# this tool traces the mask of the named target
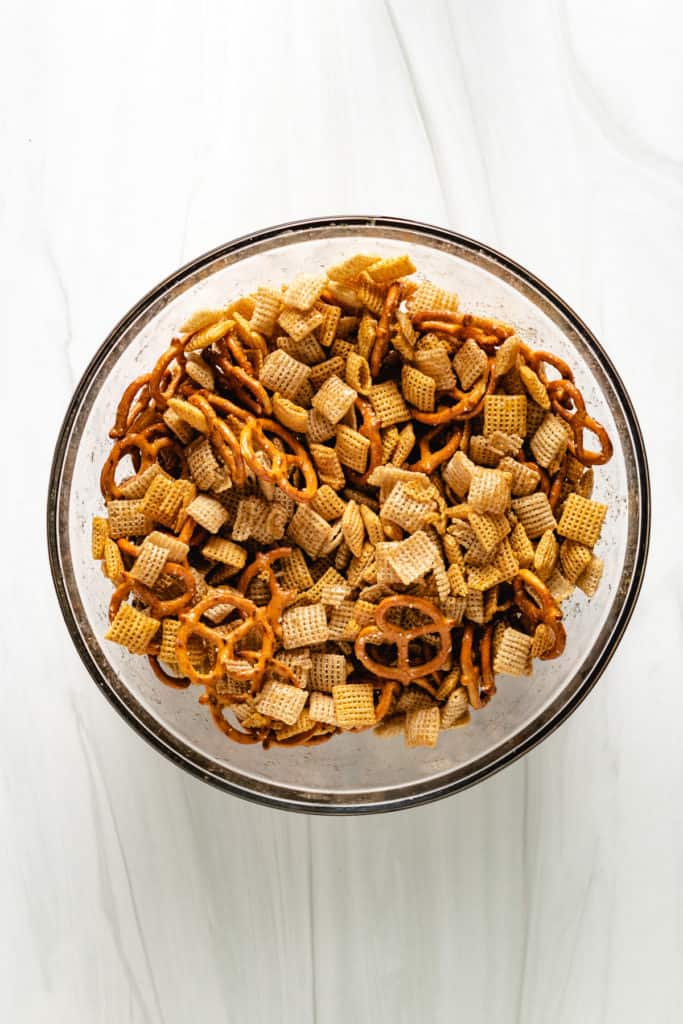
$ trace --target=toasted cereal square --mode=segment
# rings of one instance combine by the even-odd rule
[[[388,427],[398,423],[407,421],[411,419],[411,414],[398,388],[397,384],[393,381],[386,382],[372,386],[370,390],[370,401],[382,427]]]
[[[511,474],[511,493],[513,497],[518,497],[528,495],[535,491],[539,484],[540,479],[538,473],[527,465],[506,455],[498,464],[498,470]]]
[[[497,379],[499,379],[516,365],[517,354],[520,343],[520,338],[513,334],[504,341],[496,351],[495,362],[495,374]]]
[[[250,320],[250,325],[252,329],[268,337],[274,333],[278,316],[282,307],[282,298],[281,293],[268,287],[261,286],[256,290],[254,308]]]
[[[531,655],[532,637],[508,626],[504,632],[494,659],[493,667],[494,673],[502,673],[515,676],[531,675]]]
[[[316,653],[311,656],[312,667],[311,672],[311,690],[331,693],[334,686],[345,684],[348,670],[345,657],[341,654],[323,653]]]
[[[298,361],[311,367],[325,359],[325,353],[314,334],[309,334],[298,342],[288,336],[281,336],[276,339],[276,346]]]
[[[331,610],[329,624],[329,640],[339,642],[354,639],[356,633],[352,630],[353,625],[354,601],[345,600]]]
[[[287,530],[287,537],[312,557],[317,557],[331,540],[332,530],[330,524],[309,506],[299,504]]]
[[[312,720],[332,725],[336,725],[334,699],[329,695],[319,692],[315,692],[310,695],[309,704],[309,713]]]
[[[434,544],[423,530],[419,530],[405,540],[398,542],[392,547],[388,560],[390,566],[404,585],[409,585],[424,575],[440,563],[440,555]]]
[[[128,538],[147,534],[151,528],[150,518],[144,504],[144,500],[122,500],[116,499],[107,502],[109,537],[114,540],[124,537]]]
[[[512,500],[512,509],[522,525],[528,537],[532,540],[537,538],[547,531],[557,529],[557,523],[547,497],[543,492],[538,492]]]
[[[502,515],[510,505],[510,477],[499,470],[477,468],[472,474],[468,494],[468,502],[475,511],[491,513],[495,515]]]
[[[467,581],[468,591],[486,591],[501,581],[501,576],[499,571],[495,564],[488,564],[483,566],[475,566],[468,569],[467,576]]]
[[[501,542],[495,555],[495,564],[499,572],[502,581],[512,580],[520,568],[520,564],[517,556],[509,538],[505,537]]]
[[[322,314],[323,320],[318,332],[321,345],[325,348],[330,348],[335,339],[338,324],[340,320],[342,311],[340,307],[335,305],[330,305],[323,302],[316,303],[316,309]],[[344,354],[344,360],[347,354]]]
[[[438,313],[447,312],[452,313],[457,312],[459,302],[456,294],[447,291],[435,285],[429,281],[422,281],[407,302],[410,313],[414,315],[420,312],[431,312]]]
[[[336,449],[324,445],[311,443],[309,448],[321,481],[336,489],[343,487],[345,480],[345,476]]]
[[[591,549],[599,538],[607,510],[607,505],[585,498],[575,493],[571,493],[567,498],[557,530],[560,535],[585,545]]]
[[[463,451],[457,451],[451,458],[444,469],[442,475],[444,481],[455,493],[458,497],[463,498],[469,489],[473,472],[475,468],[474,464]]]
[[[141,472],[129,478],[121,483],[119,489],[124,498],[131,499],[138,499],[144,497],[153,479],[158,475],[163,474],[163,469],[156,461]]]
[[[374,725],[376,720],[373,688],[372,684],[345,683],[341,685],[335,685],[332,689],[336,721],[340,728],[344,730],[356,729]]]
[[[469,390],[485,371],[487,366],[487,357],[485,353],[473,339],[468,339],[461,347],[453,360],[453,365],[464,390]]]
[[[565,453],[570,436],[570,431],[567,424],[557,415],[547,413],[540,425],[533,435],[530,442],[530,449],[538,465],[547,468]]]
[[[418,500],[410,494],[406,484],[399,480],[392,489],[387,500],[380,508],[380,518],[383,522],[392,522],[411,533],[420,529],[429,517],[436,509],[436,503],[432,500]]]
[[[196,406],[189,402],[178,398],[170,398],[168,402],[168,407],[174,411],[177,415],[196,431],[203,433],[208,433],[208,425],[205,416]]]
[[[336,451],[340,463],[360,473],[364,472],[367,464],[370,445],[370,441],[357,431],[345,425],[338,425],[336,433]]]
[[[365,308],[379,317],[382,312],[387,290],[386,286],[377,285],[368,278],[364,271],[356,287],[357,297]]]
[[[407,711],[405,723],[405,742],[407,747],[436,747],[441,724],[441,714],[438,705]]]
[[[476,623],[481,624],[485,622],[486,618],[484,606],[484,592],[472,588],[468,588],[464,613],[464,617]]]
[[[496,432],[511,435],[526,436],[527,428],[527,402],[525,395],[495,394],[486,396],[484,400],[484,417],[483,434],[487,437]]]
[[[271,680],[264,685],[256,704],[257,709],[261,714],[281,721],[288,725],[294,725],[303,709],[308,695],[307,691],[287,683],[283,683]]]
[[[441,720],[440,724],[442,730],[452,728],[456,722],[468,713],[468,698],[466,688],[457,686],[450,694],[445,704],[441,710]]]
[[[355,351],[350,351],[346,357],[345,374],[346,383],[357,392],[364,395],[369,394],[372,383],[371,373],[367,359]]]
[[[218,562],[236,571],[243,569],[246,563],[247,555],[246,550],[233,542],[223,538],[213,537],[202,547],[202,554],[208,559],[212,561]]]
[[[286,650],[319,643],[324,643],[328,638],[328,624],[324,606],[320,603],[304,606],[303,605],[285,610],[282,615],[283,646]]]
[[[548,529],[542,535],[536,547],[533,564],[534,573],[542,580],[547,580],[554,570],[556,566],[558,558],[559,548],[553,529]]]
[[[236,541],[244,541],[251,538],[260,543],[267,543],[272,540],[280,538],[283,534],[287,516],[286,510],[279,508],[263,499],[255,497],[248,497],[239,500],[232,529],[232,538]]]
[[[179,482],[163,475],[155,477],[140,504],[141,510],[148,519],[162,524],[170,528],[174,528],[183,504],[183,500],[185,496],[183,488],[178,486]]]
[[[550,400],[545,386],[535,372],[529,367],[525,365],[520,365],[518,370],[521,380],[531,400],[545,410],[549,410],[551,406]]]
[[[91,533],[91,550],[92,558],[96,560],[101,560],[104,555],[105,542],[109,537],[109,526],[107,518],[95,516],[92,520]]]
[[[124,569],[123,561],[120,550],[116,542],[106,537],[103,550],[103,571],[105,576],[113,582],[118,583],[122,582]]]
[[[442,348],[432,348],[418,350],[413,357],[417,368],[420,372],[432,378],[435,383],[436,390],[449,390],[455,386],[456,381],[447,351]]]
[[[485,550],[492,551],[496,546],[511,530],[510,524],[504,515],[493,515],[489,513],[479,513],[472,510],[469,515],[468,519],[477,539]]]
[[[186,448],[185,452],[191,475],[200,490],[209,490],[213,485],[220,470],[220,465],[215,457],[210,443],[207,437],[203,437]]]
[[[372,281],[378,284],[388,284],[396,280],[414,273],[416,268],[410,257],[406,254],[380,259],[367,268],[367,272]]]
[[[228,518],[228,513],[224,506],[217,500],[201,493],[187,506],[187,513],[201,526],[211,533],[217,533],[226,522]]]
[[[594,595],[598,588],[602,577],[604,566],[603,560],[596,555],[592,555],[591,560],[577,580],[577,586],[590,598]]]
[[[324,484],[318,488],[311,502],[311,508],[326,521],[331,522],[340,518],[344,514],[345,504],[333,488],[326,484]]]
[[[312,366],[309,379],[311,383],[316,390],[320,388],[326,381],[335,376],[340,377],[345,371],[345,359],[340,356],[333,356],[330,358],[319,362]]]
[[[308,410],[307,417],[306,433],[310,442],[317,443],[324,442],[336,436],[336,425],[332,423],[322,414],[316,408]]]
[[[565,578],[557,567],[548,579],[546,584],[550,593],[556,602],[560,603],[569,598],[575,589],[574,584]]]
[[[365,534],[365,527],[360,506],[352,499],[346,504],[342,518],[342,530],[346,544],[353,555],[357,557],[362,553]]]
[[[563,575],[571,582],[575,583],[586,569],[590,563],[593,557],[591,549],[580,543],[572,540],[565,540],[560,547],[560,558]]]
[[[327,279],[325,274],[299,273],[284,292],[283,301],[285,305],[303,311],[310,310],[319,298],[325,286]]]
[[[314,331],[323,321],[323,316],[318,310],[312,309],[304,313],[294,309],[290,308],[284,310],[279,316],[277,322],[286,332],[286,333],[296,341],[300,341]]]
[[[215,378],[213,370],[204,360],[199,353],[190,353],[187,357],[185,366],[187,375],[201,387],[209,391],[215,391]]]
[[[165,410],[162,416],[164,422],[183,444],[187,444],[193,437],[193,431],[189,424],[178,415],[171,407]]]
[[[160,627],[160,621],[149,616],[135,609],[127,603],[122,603],[104,638],[126,647],[133,654],[144,654],[150,642]]]
[[[296,591],[304,591],[312,587],[314,582],[307,564],[303,553],[299,547],[294,547],[289,555],[282,559],[282,579],[284,586],[288,589]]]
[[[331,423],[338,423],[352,406],[357,396],[355,391],[337,376],[334,375],[325,381],[312,400],[313,407]]]
[[[436,384],[433,378],[428,376],[412,366],[404,365],[402,369],[401,388],[404,399],[412,406],[421,411],[429,412],[434,410]]]
[[[151,542],[146,538],[142,545],[130,571],[130,576],[149,587],[154,587],[168,559],[168,549],[157,545]]]
[[[330,280],[343,284],[350,284],[357,280],[361,273],[372,265],[377,263],[378,259],[377,255],[364,254],[359,253],[327,269],[327,276]]]
[[[282,349],[278,349],[268,354],[260,370],[259,378],[262,384],[270,390],[278,393],[286,398],[293,400],[310,374],[310,367],[294,358]]]

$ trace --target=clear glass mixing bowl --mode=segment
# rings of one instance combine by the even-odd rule
[[[355,813],[403,808],[452,793],[492,774],[533,747],[573,711],[596,683],[616,648],[634,608],[646,563],[649,527],[649,483],[643,441],[631,403],[615,368],[593,335],[567,305],[531,273],[486,246],[443,229],[392,218],[346,217],[320,219],[275,227],[226,244],[185,266],[156,287],[119,322],[96,354],[73,396],[56,446],[48,500],[48,537],[53,577],[67,627],[86,667],[108,700],[144,738],[179,765],[228,792],[280,808],[337,813]],[[126,384],[150,366],[188,315],[198,308],[221,304],[266,282],[277,286],[300,271],[326,267],[353,252],[371,248],[386,254],[409,251],[421,274],[461,294],[463,308],[511,321],[530,345],[552,350],[570,363],[592,414],[606,426],[614,443],[614,458],[596,473],[596,497],[610,505],[599,550],[606,563],[602,585],[589,604],[581,594],[565,605],[568,643],[561,660],[536,663],[532,679],[501,678],[496,698],[464,728],[443,733],[436,749],[407,749],[401,739],[379,740],[370,733],[347,734],[317,748],[268,749],[229,743],[197,701],[197,689],[178,693],[158,683],[144,660],[101,640],[106,630],[110,585],[90,556],[90,519],[101,507],[98,479],[118,398]]]

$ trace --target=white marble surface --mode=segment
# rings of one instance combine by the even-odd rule
[[[6,9],[0,41],[2,188],[0,211],[4,436],[2,534],[5,539],[0,644],[4,696],[0,724],[0,1018],[13,1024],[121,1022],[452,1022],[583,1024],[680,1021],[683,1010],[683,767],[682,606],[680,549],[673,546],[681,509],[679,403],[682,378],[680,323],[683,227],[683,128],[679,6],[670,0],[641,4],[583,0],[326,2],[62,3],[34,0]],[[600,685],[567,724],[519,764],[463,795],[408,813],[368,819],[308,819],[241,803],[186,776],[143,743],[104,702],[70,646],[49,579],[44,540],[44,500],[53,441],[71,392],[96,347],[118,317],[161,276],[210,247],[249,230],[301,216],[345,212],[391,213],[447,225],[502,249],[547,280],[582,314],[608,348],[631,393],[650,447],[655,513],[649,572],[631,627]]]

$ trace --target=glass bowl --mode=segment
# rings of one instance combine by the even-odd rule
[[[448,795],[487,777],[531,749],[574,710],[594,686],[614,652],[634,609],[647,557],[650,500],[646,455],[636,416],[620,377],[599,343],[572,310],[542,282],[508,258],[479,243],[441,228],[393,218],[359,216],[302,221],[264,230],[221,246],[174,273],[150,292],[115,327],[89,365],[70,404],[56,445],[48,499],[48,538],[52,572],[63,615],[80,656],[101,691],[133,727],[157,749],[195,775],[231,793],[275,807],[328,813],[357,813],[398,809]],[[511,321],[530,345],[551,350],[570,362],[591,413],[606,426],[615,446],[612,461],[597,471],[595,497],[610,505],[599,550],[606,564],[601,587],[589,604],[581,594],[564,605],[568,639],[565,655],[553,662],[536,662],[532,678],[501,678],[495,700],[474,715],[468,727],[442,733],[436,749],[407,749],[400,738],[381,740],[368,733],[342,735],[319,747],[279,749],[237,745],[226,739],[197,701],[197,690],[176,691],[160,685],[143,659],[103,640],[111,587],[90,555],[90,518],[102,507],[98,480],[117,401],[125,385],[151,365],[192,310],[221,304],[264,283],[278,285],[299,271],[325,267],[368,246],[386,254],[409,251],[420,273],[460,294],[464,309]]]

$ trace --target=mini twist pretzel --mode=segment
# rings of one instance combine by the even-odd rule
[[[166,672],[159,663],[157,655],[153,654],[148,654],[147,659],[150,666],[155,675],[163,684],[172,688],[181,690],[186,689],[190,686],[190,681],[184,677],[174,676]]]
[[[520,569],[513,581],[514,601],[529,624],[534,626],[542,622],[552,631],[554,638],[553,647],[539,656],[544,660],[554,659],[563,653],[566,641],[566,632],[562,623],[562,611],[544,582],[529,569]]]
[[[184,345],[180,338],[174,338],[169,348],[161,355],[151,373],[148,383],[150,397],[153,399],[158,409],[162,410],[166,408],[169,400],[176,392],[184,376],[184,366],[185,358],[183,350]],[[172,373],[169,380],[167,372],[175,360],[181,372],[177,373]]]
[[[309,456],[303,446],[294,438],[292,434],[278,423],[269,419],[253,418],[244,423],[240,436],[240,446],[242,457],[251,470],[260,478],[277,485],[297,502],[309,502],[317,491],[318,483],[316,472]],[[293,468],[299,468],[304,478],[304,486],[299,489],[289,482],[289,474]],[[285,443],[290,451],[283,451],[271,441],[267,434],[274,435]],[[264,451],[270,461],[270,467],[264,465],[256,457],[258,451]]]
[[[153,434],[165,430],[164,424],[153,424],[140,433],[128,434],[115,441],[101,471],[100,478],[100,490],[106,500],[123,497],[123,492],[115,480],[116,471],[120,462],[126,455],[130,455],[137,473],[146,469],[156,461],[158,453],[163,449],[168,449],[183,458],[182,447],[172,438],[166,434],[153,438]]]
[[[179,669],[184,676],[200,686],[214,684],[225,676],[225,662],[235,661],[235,644],[251,630],[259,617],[257,606],[245,597],[230,590],[218,590],[201,600],[180,617],[180,626],[176,639],[176,656]],[[212,608],[222,604],[231,605],[242,617],[242,623],[227,636],[201,621],[202,616]],[[195,634],[215,648],[214,666],[207,672],[201,672],[191,663],[188,652],[189,640]],[[254,679],[272,653],[273,639],[269,623],[261,616],[260,623],[264,631],[263,656],[263,663],[245,670],[245,678]],[[239,631],[237,638],[232,635]]]
[[[603,465],[609,461],[613,453],[613,446],[605,428],[587,413],[582,393],[571,381],[563,379],[550,382],[547,386],[547,391],[554,409],[569,425],[573,434],[573,439],[569,443],[569,450],[574,457],[584,465]],[[600,446],[599,451],[586,450],[583,443],[583,433],[586,429],[597,438]],[[567,399],[574,408],[567,408]]]
[[[114,424],[109,433],[110,438],[115,439],[123,437],[130,429],[132,423],[141,412],[149,406],[149,390],[148,385],[151,375],[147,373],[140,376],[132,381],[125,389],[117,407]],[[137,396],[137,402],[133,408],[133,403]]]
[[[395,282],[388,287],[377,328],[374,342],[370,358],[370,367],[373,378],[379,377],[388,348],[390,336],[390,327],[401,298],[402,289],[399,282]]]
[[[407,595],[393,595],[382,600],[375,611],[375,623],[361,629],[355,641],[355,655],[368,671],[377,677],[399,681],[405,685],[415,680],[427,676],[441,668],[451,651],[451,633],[452,623],[427,599]],[[427,635],[439,635],[440,648],[437,654],[429,660],[418,665],[411,665],[409,647],[411,641]],[[430,622],[404,629],[387,621],[388,612],[396,608],[412,608],[424,614]],[[396,666],[387,666],[373,659],[366,650],[368,644],[375,646],[384,643],[395,645],[397,654]]]
[[[273,632],[279,641],[282,636],[281,613],[297,598],[297,593],[280,587],[275,573],[271,564],[278,559],[287,557],[293,550],[289,547],[281,547],[265,553],[260,553],[255,556],[250,565],[245,568],[240,577],[238,584],[238,588],[242,594],[246,594],[249,585],[254,578],[263,572],[268,572],[268,585],[270,590],[271,598],[267,606],[268,618]]]
[[[133,577],[126,571],[123,575],[132,591],[148,606],[153,617],[160,619],[177,614],[189,605],[194,597],[196,588],[195,581],[190,568],[183,564],[167,561],[164,566],[164,575],[172,576],[182,581],[185,588],[182,594],[175,598],[163,600],[149,587]]]
[[[261,382],[253,375],[253,371],[247,362],[248,369],[241,365],[236,366],[230,363],[226,356],[221,354],[215,354],[211,362],[218,367],[222,375],[226,380],[226,387],[230,388],[232,384],[242,391],[243,398],[249,398],[252,411],[257,415],[270,415],[272,411],[272,405],[271,400]]]
[[[546,388],[550,382],[544,369],[545,365],[554,367],[563,379],[573,383],[574,379],[573,372],[567,363],[555,354],[541,350],[533,350],[522,342],[519,349],[526,363],[537,375]]]
[[[380,421],[371,404],[364,399],[359,397],[355,401],[355,407],[361,413],[362,421],[358,429],[358,433],[365,438],[370,441],[370,446],[367,466],[365,472],[360,474],[348,469],[346,475],[355,486],[365,486],[370,475],[383,462],[382,439],[380,429]]]
[[[487,692],[481,688],[482,674],[479,668],[474,661],[474,650],[475,628],[473,623],[467,623],[462,633],[460,655],[460,666],[461,672],[460,683],[467,689],[469,703],[475,710],[484,707],[492,695],[491,691]]]
[[[493,393],[496,381],[495,370],[495,360],[492,355],[488,360],[486,369],[481,377],[473,386],[469,392],[465,392],[455,387],[445,394],[458,400],[454,406],[440,406],[435,412],[425,413],[411,407],[411,414],[416,421],[433,426],[440,425],[458,420],[464,420],[473,418],[481,412],[487,395]]]
[[[432,450],[431,445],[432,440],[442,431],[442,426],[440,425],[425,433],[418,441],[420,456],[419,460],[409,467],[412,471],[430,474],[440,465],[451,457],[460,445],[462,437],[462,430],[454,429],[446,442],[439,448]]]
[[[232,429],[226,421],[217,416],[214,410],[214,404],[210,401],[207,393],[197,392],[189,397],[189,402],[197,407],[204,415],[209,425],[211,439],[220,457],[227,468],[233,481],[236,486],[242,486],[246,481],[246,473],[239,442]]]

